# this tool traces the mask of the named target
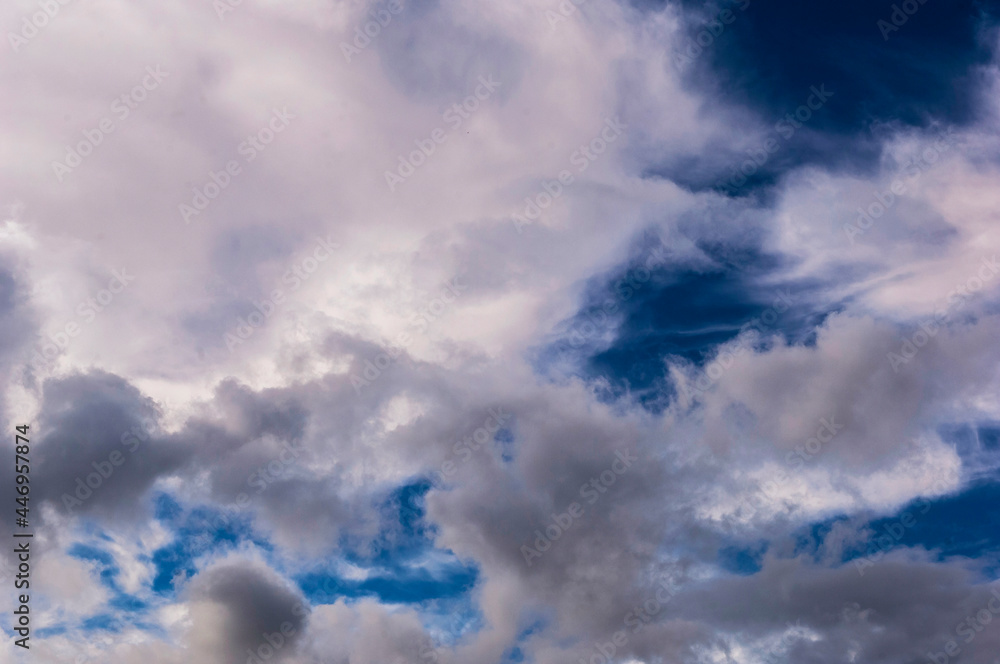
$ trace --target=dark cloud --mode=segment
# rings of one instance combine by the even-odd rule
[[[222,615],[204,610],[196,611],[195,633],[192,640],[194,647],[202,646],[211,651],[203,654],[222,664],[241,664],[248,659],[248,649],[265,661],[285,661],[293,657],[308,620],[308,608],[302,597],[283,583],[280,578],[266,568],[245,562],[222,563],[205,571],[192,580],[189,590],[191,598],[196,602],[209,604],[221,609]]]
[[[44,424],[35,447],[38,481],[35,495],[41,500],[53,502],[60,510],[65,510],[64,496],[70,499],[71,511],[110,513],[134,513],[139,507],[137,501],[160,476],[167,475],[181,468],[194,450],[164,436],[159,429],[161,411],[158,405],[121,377],[98,370],[88,372],[46,381],[43,387],[42,411],[39,418]]]

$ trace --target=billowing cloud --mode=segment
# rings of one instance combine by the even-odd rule
[[[845,3],[821,7],[766,0],[471,3],[466,0],[273,3],[258,0],[86,6],[52,1],[3,9],[9,50],[0,69],[6,88],[0,242],[0,403],[7,432],[29,423],[29,512],[0,514],[4,531],[31,531],[31,656],[40,662],[386,664],[688,662],[991,662],[998,640],[996,474],[1000,466],[998,312],[996,3]],[[5,549],[0,580],[13,584],[21,560]],[[4,625],[3,658],[21,651]],[[0,607],[9,616],[22,601],[5,593]]]

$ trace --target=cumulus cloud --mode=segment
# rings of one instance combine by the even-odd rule
[[[4,213],[0,236],[0,408],[6,428],[30,423],[33,655],[41,662],[502,662],[984,662],[997,641],[991,604],[999,543],[987,524],[999,455],[998,354],[996,3],[907,4],[899,10],[857,2],[822,8],[783,2],[371,2],[295,3],[217,0],[145,7],[126,3],[11,5],[0,12],[10,34],[0,78],[10,88],[0,166]],[[12,583],[18,559],[5,550],[0,577]],[[5,638],[3,658],[21,650]],[[18,528],[5,508],[0,526]]]

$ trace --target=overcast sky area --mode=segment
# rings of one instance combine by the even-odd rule
[[[0,9],[5,42],[0,60],[0,405],[3,430],[0,662],[52,664],[997,664],[1000,645],[1000,0],[499,0],[171,0],[13,0]],[[30,424],[31,650],[15,646],[15,539],[15,426]]]

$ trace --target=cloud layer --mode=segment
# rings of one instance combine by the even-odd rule
[[[144,664],[276,662],[610,664],[614,662],[993,662],[1000,639],[995,490],[1000,458],[1000,303],[996,2],[861,3],[581,1],[200,2],[67,4],[18,2],[1,11],[10,47],[0,67],[6,89],[0,239],[0,411],[7,430],[31,424],[32,661]],[[6,624],[2,658],[25,657]],[[11,584],[16,557],[0,555],[0,578]],[[5,508],[0,524],[13,531],[15,515]]]

